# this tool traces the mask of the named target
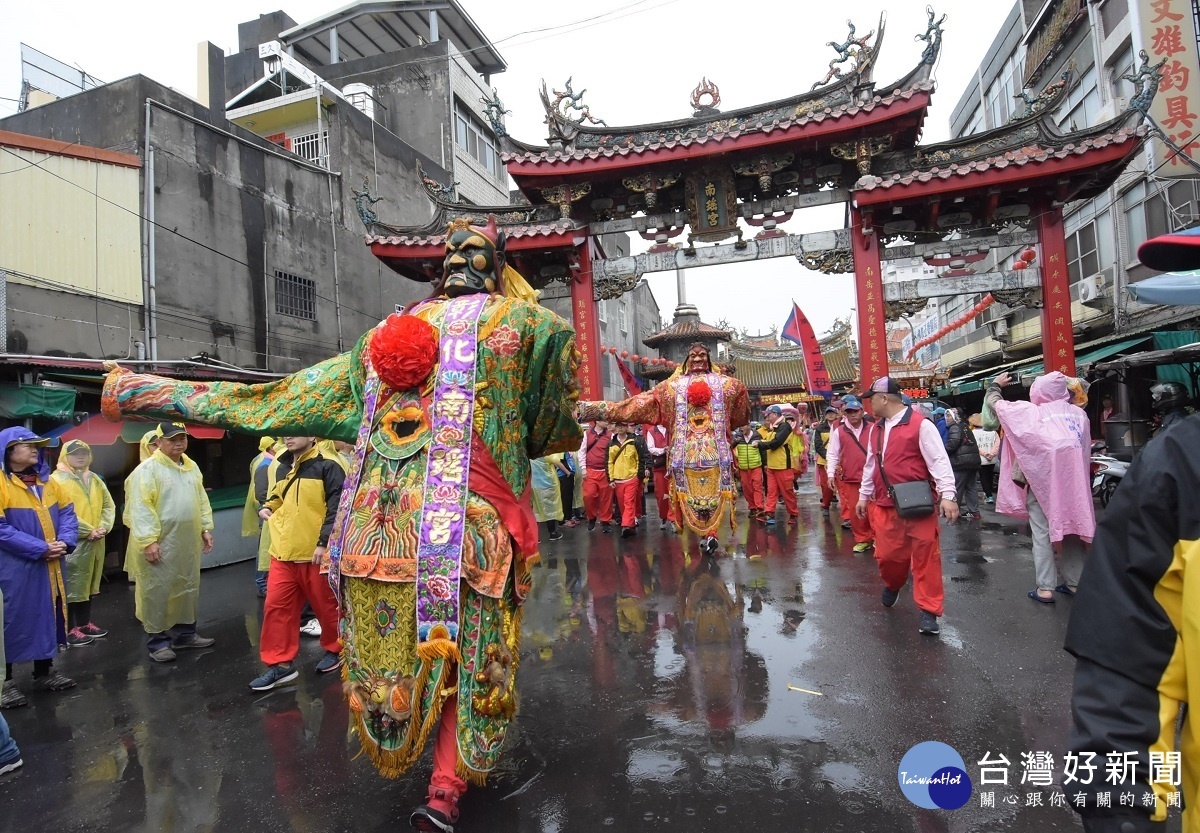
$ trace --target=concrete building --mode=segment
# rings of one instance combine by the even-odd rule
[[[1127,109],[1134,86],[1121,77],[1136,71],[1138,50],[1134,22],[1139,6],[1129,0],[1017,0],[952,114],[951,127],[954,137],[969,136],[1003,126],[1023,112],[1022,91],[1032,98],[1052,94],[1051,86],[1068,78],[1054,115],[1062,132],[1098,125]],[[1200,192],[1196,178],[1159,179],[1149,175],[1145,153],[1132,162],[1116,183],[1097,199],[1069,204],[1064,213],[1071,292],[1071,308],[1080,360],[1133,339],[1150,340],[1153,330],[1191,326],[1197,310],[1140,305],[1131,299],[1125,287],[1154,273],[1137,261],[1137,246],[1150,237],[1194,224],[1200,219]],[[1042,353],[1038,310],[997,304],[939,342],[942,366],[954,368],[956,379],[967,379],[973,372],[1008,365]],[[943,299],[938,308],[941,322],[953,321],[982,299],[977,295]],[[1011,267],[1018,250],[974,265],[977,271]],[[1188,90],[1200,92],[1200,78],[1191,78]],[[1179,7],[1194,10],[1196,3],[1176,0]]]
[[[350,102],[371,118],[373,128],[397,136],[447,173],[441,182],[452,189],[457,200],[483,206],[508,203],[508,177],[500,160],[498,131],[503,131],[503,112],[487,110],[491,76],[507,69],[504,59],[457,1],[397,0],[352,4],[300,25],[281,10],[240,24],[238,51],[224,59],[227,118],[318,163],[324,127],[316,103],[316,87],[324,82],[323,108]]]

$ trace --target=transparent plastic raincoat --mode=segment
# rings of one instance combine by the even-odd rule
[[[157,441],[157,428],[145,433],[139,443],[139,465],[143,464],[153,455],[155,448],[150,444]],[[131,481],[137,468],[126,479],[124,486],[125,499],[122,510],[122,522],[126,528],[131,528],[130,505],[129,498]],[[127,541],[126,556],[123,566],[131,581],[137,581],[131,568],[131,563],[139,553],[134,550],[132,537]]]
[[[212,511],[203,486],[202,475],[195,463],[184,454],[179,466],[159,450],[134,471],[127,482],[127,509],[130,519],[130,548],[126,566],[136,583],[135,612],[147,633],[161,633],[178,624],[190,624],[196,621],[202,550],[202,533],[213,529]],[[145,559],[145,549],[156,541],[161,549],[161,559],[154,564]]]
[[[559,453],[531,460],[531,489],[535,516],[539,522],[562,519],[563,512],[562,507],[561,492],[556,472],[556,463],[564,456]]]
[[[69,603],[85,602],[98,593],[102,576],[107,539],[88,540],[94,530],[101,529],[111,532],[115,519],[115,503],[103,479],[89,470],[92,459],[90,446],[79,440],[71,440],[64,447],[56,470],[50,477],[60,485],[64,495],[74,505],[78,526],[78,542],[75,550],[66,556],[63,564],[67,599]],[[78,451],[87,451],[88,463],[81,469],[71,467],[67,456]]]
[[[268,572],[270,567],[270,534],[268,525],[260,522],[258,514],[261,505],[274,487],[278,465],[276,461],[278,454],[285,450],[285,446],[271,437],[263,437],[259,444],[260,452],[250,464],[250,482],[242,519],[242,537],[259,536],[256,569],[260,572]],[[260,487],[265,483],[265,489]]]

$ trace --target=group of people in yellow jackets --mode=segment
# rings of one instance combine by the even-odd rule
[[[795,408],[772,404],[765,413],[765,425],[748,425],[733,436],[734,463],[738,470],[750,514],[755,520],[768,525],[775,524],[778,504],[782,500],[790,522],[796,523],[799,513],[795,488],[799,479],[807,470],[807,441]]]

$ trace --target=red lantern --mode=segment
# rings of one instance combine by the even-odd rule
[[[626,359],[629,357],[629,352],[626,350],[621,350],[620,353],[621,358]]]
[[[1020,257],[1023,260],[1028,264],[1036,260],[1037,256],[1037,252],[1034,248],[1030,247],[1021,252]]]
[[[1018,260],[1013,263],[1012,268],[1014,270],[1023,270],[1028,268],[1028,263],[1024,260]]]
[[[635,363],[641,363],[641,358],[637,353],[630,355],[630,359]]]

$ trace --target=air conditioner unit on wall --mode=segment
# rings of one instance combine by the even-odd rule
[[[1108,285],[1108,276],[1104,271],[1087,277],[1081,280],[1078,287],[1079,299],[1082,304],[1095,306],[1107,303],[1108,297],[1107,289]]]

